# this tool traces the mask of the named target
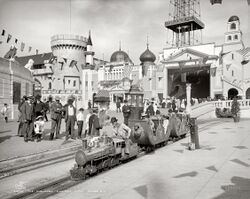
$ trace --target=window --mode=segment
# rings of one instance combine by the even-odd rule
[[[72,81],[68,80],[68,84],[70,84],[70,82]]]
[[[232,23],[230,27],[231,31],[232,30],[236,29],[236,24],[234,23]]]
[[[52,84],[53,83],[49,82],[48,89],[52,89]]]
[[[232,37],[230,36],[228,36],[228,41],[231,41],[232,39]]]
[[[0,79],[0,97],[4,97],[4,80],[2,79]]]
[[[76,80],[74,80],[73,83],[73,87],[76,87]]]
[[[234,58],[234,54],[232,52],[232,61]]]
[[[21,83],[15,82],[13,82],[13,104],[18,104],[20,102],[21,96]]]
[[[234,40],[238,40],[238,35],[234,35]]]
[[[232,76],[234,76],[234,71],[232,69]]]

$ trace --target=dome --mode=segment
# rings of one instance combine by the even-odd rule
[[[142,63],[147,62],[154,62],[156,59],[155,55],[147,48],[141,55],[140,58],[140,60]]]
[[[116,51],[111,55],[110,62],[123,62],[121,61],[127,62],[131,62],[131,61],[127,53],[121,50],[117,50],[119,51]]]
[[[228,22],[239,21],[239,17],[237,16],[231,16],[228,21]]]

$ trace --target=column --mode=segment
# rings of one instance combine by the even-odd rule
[[[92,70],[89,69],[88,72],[88,99],[92,101]],[[92,103],[93,105],[93,102]]]
[[[164,67],[163,70],[163,97],[166,98],[167,98],[168,94],[168,70],[166,66],[162,66]]]
[[[192,84],[188,83],[186,85],[186,94],[187,100],[186,113],[190,115],[191,111],[191,85]]]

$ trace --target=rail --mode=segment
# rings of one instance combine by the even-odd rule
[[[217,108],[231,108],[232,104],[232,100],[226,100],[224,101],[216,101],[212,103],[214,103],[214,107]],[[250,109],[250,99],[246,99],[244,100],[238,100],[239,103],[241,108],[243,108]]]

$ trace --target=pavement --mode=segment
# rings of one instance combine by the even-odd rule
[[[159,149],[152,153],[136,159],[120,166],[91,178],[68,190],[59,193],[49,198],[81,198],[83,195],[85,199],[109,198],[114,199],[118,198],[153,199],[169,198],[172,199],[187,198],[204,199],[209,198],[220,199],[229,198],[250,199],[250,128],[249,124],[250,120],[243,120],[238,123],[233,123],[231,118],[228,119],[217,119],[206,121],[200,121],[199,134],[201,149],[189,151],[187,147],[190,139],[189,137]],[[32,188],[33,187],[69,174],[69,170],[74,164],[74,159],[39,169],[5,178],[1,180],[0,191],[0,198],[4,198],[15,194],[15,191]],[[31,142],[25,143],[22,138],[16,137],[17,122],[10,123],[3,125],[0,122],[0,152],[2,157],[11,159],[18,154],[21,156],[25,154],[41,153],[42,150],[52,150],[72,145],[77,144],[78,140],[70,140],[69,143],[63,144],[64,138],[53,141],[44,140],[39,143]],[[121,114],[113,113],[110,115],[116,115],[121,118]],[[6,139],[6,135],[11,137]]]

